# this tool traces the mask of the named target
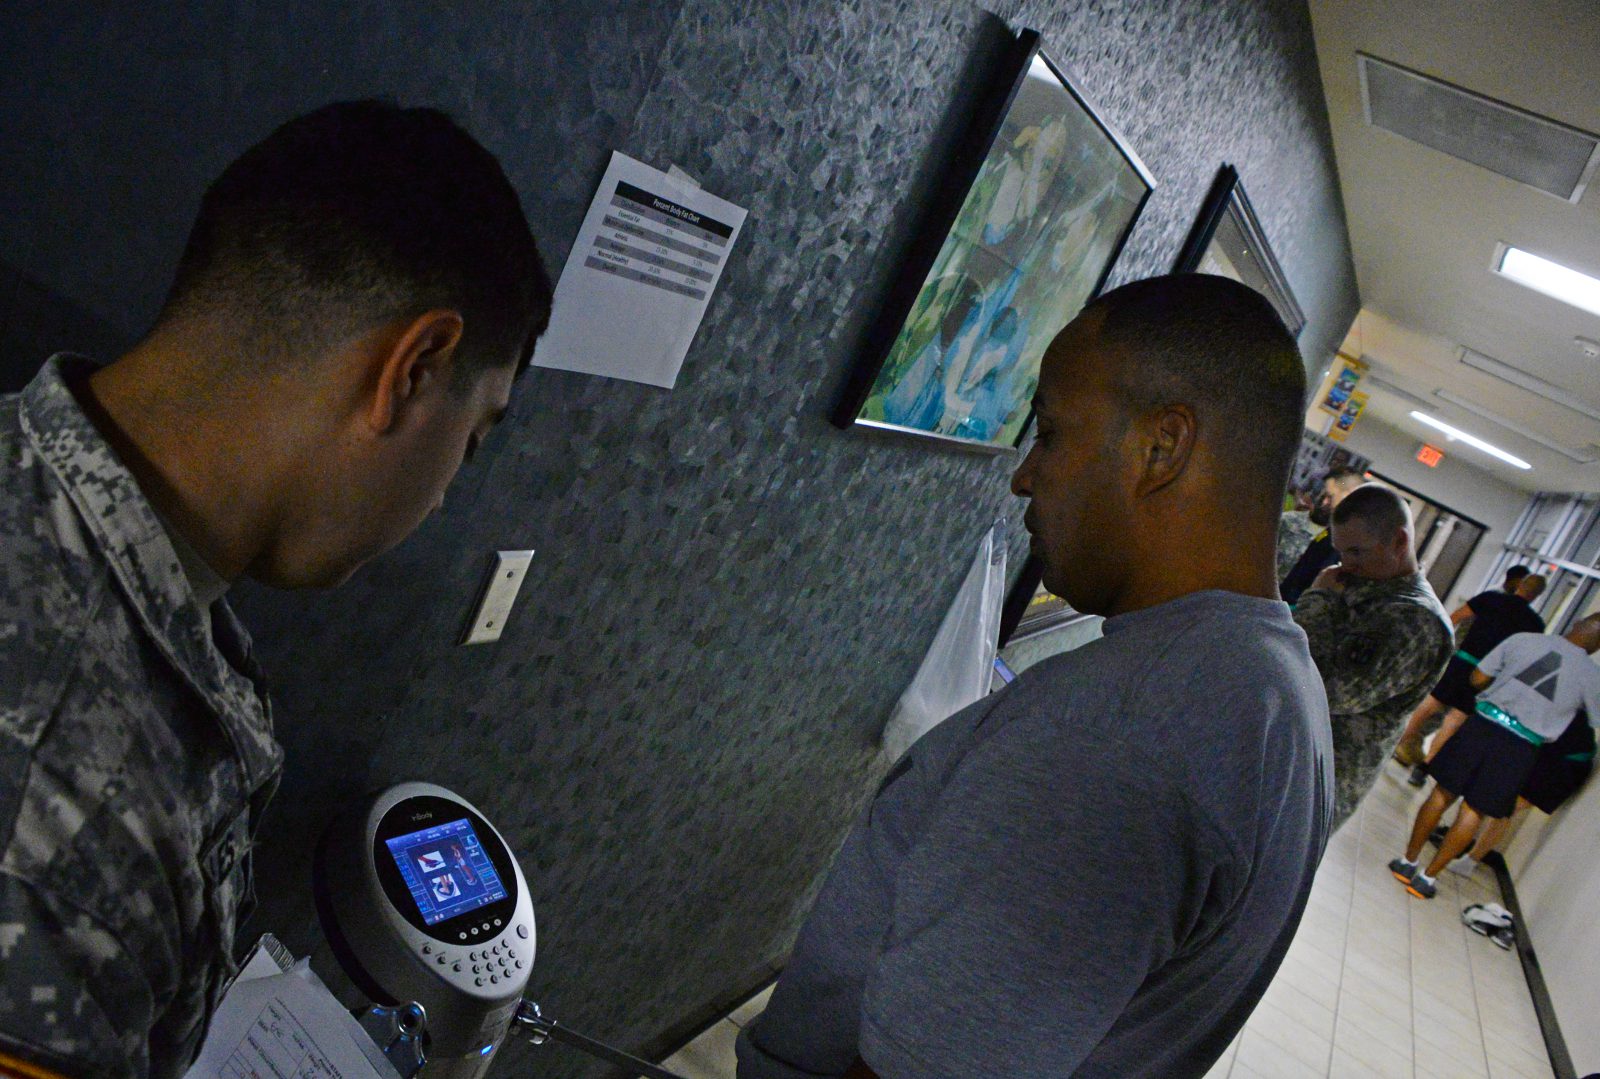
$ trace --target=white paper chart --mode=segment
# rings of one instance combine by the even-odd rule
[[[341,1074],[292,1009],[283,1000],[273,999],[265,1004],[252,1027],[222,1065],[220,1072],[222,1079],[257,1079],[264,1076],[327,1076],[332,1077]]]
[[[249,969],[230,988],[212,1022],[198,1059],[185,1074],[185,1079],[397,1079],[397,1075],[365,1032],[314,975],[301,971],[247,977]]]
[[[744,223],[746,210],[619,153],[614,153],[557,285],[550,328],[536,347],[534,365],[631,380],[671,388]]]

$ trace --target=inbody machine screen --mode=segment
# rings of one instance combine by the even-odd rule
[[[526,879],[504,838],[467,800],[435,784],[409,781],[372,795],[331,821],[316,851],[313,879],[317,909],[329,946],[349,979],[374,1003],[362,1022],[377,1021],[367,1028],[403,1075],[440,1079],[481,1079],[515,1023],[533,1042],[556,1039],[643,1078],[680,1079],[672,1073],[578,1033],[542,1015],[536,1003],[522,999],[535,955],[534,913]]]
[[[425,924],[431,926],[443,920],[464,914],[505,898],[507,894],[470,821],[464,818],[433,827],[385,840]]]
[[[353,982],[373,1003],[391,1007],[416,1002],[426,1013],[428,1065],[425,1074],[443,1079],[479,1079],[508,1033],[532,968],[535,949],[534,913],[525,878],[503,837],[468,801],[437,785],[412,781],[376,794],[331,821],[315,861],[314,890],[320,919],[332,951]]]

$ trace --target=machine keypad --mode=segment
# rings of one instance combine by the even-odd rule
[[[465,959],[434,943],[420,945],[419,952],[426,959],[431,959],[441,967],[449,967],[453,973],[464,973],[468,965],[475,986],[498,985],[502,979],[510,981],[516,972],[525,969],[526,964],[519,954],[508,931],[506,938],[468,951]],[[527,925],[518,925],[514,928],[519,938],[526,939],[529,935]]]

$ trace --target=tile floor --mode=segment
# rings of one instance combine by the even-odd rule
[[[1471,879],[1442,873],[1439,894],[1431,902],[1412,899],[1385,867],[1399,851],[1424,792],[1405,785],[1403,772],[1391,763],[1352,818],[1331,841],[1298,933],[1276,979],[1241,1033],[1205,1079],[1367,1079],[1553,1079],[1518,957],[1466,929],[1458,917],[1465,904],[1500,900],[1497,886],[1486,868]],[[732,1079],[735,1068],[733,1046],[740,1027],[758,1015],[768,996],[765,992],[728,1016],[663,1064],[687,1079]]]

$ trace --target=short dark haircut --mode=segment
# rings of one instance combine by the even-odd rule
[[[1367,524],[1376,535],[1388,537],[1410,524],[1409,510],[1403,498],[1392,489],[1378,484],[1367,484],[1357,488],[1345,497],[1333,511],[1331,520],[1336,526],[1358,520]]]
[[[1087,310],[1105,312],[1100,329],[1105,340],[1122,348],[1134,362],[1123,365],[1121,390],[1131,415],[1165,404],[1186,403],[1195,406],[1203,434],[1221,447],[1259,498],[1280,507],[1302,436],[1307,374],[1294,339],[1265,296],[1224,276],[1181,274],[1145,279],[1121,286],[1096,299]]]
[[[1323,477],[1322,481],[1324,484],[1330,481],[1339,481],[1351,479],[1364,480],[1366,475],[1360,470],[1346,466],[1338,466],[1328,470]]]
[[[443,112],[368,100],[330,104],[284,124],[236,159],[206,191],[160,321],[217,311],[239,322],[241,332],[273,354],[314,352],[373,325],[440,306],[460,311],[464,322],[455,386],[469,385],[477,372],[515,360],[520,374],[549,318],[552,291],[515,190],[492,154]]]
[[[1513,565],[1505,570],[1503,579],[1504,583],[1512,583],[1520,580],[1528,576],[1531,572],[1530,568],[1524,565]]]

